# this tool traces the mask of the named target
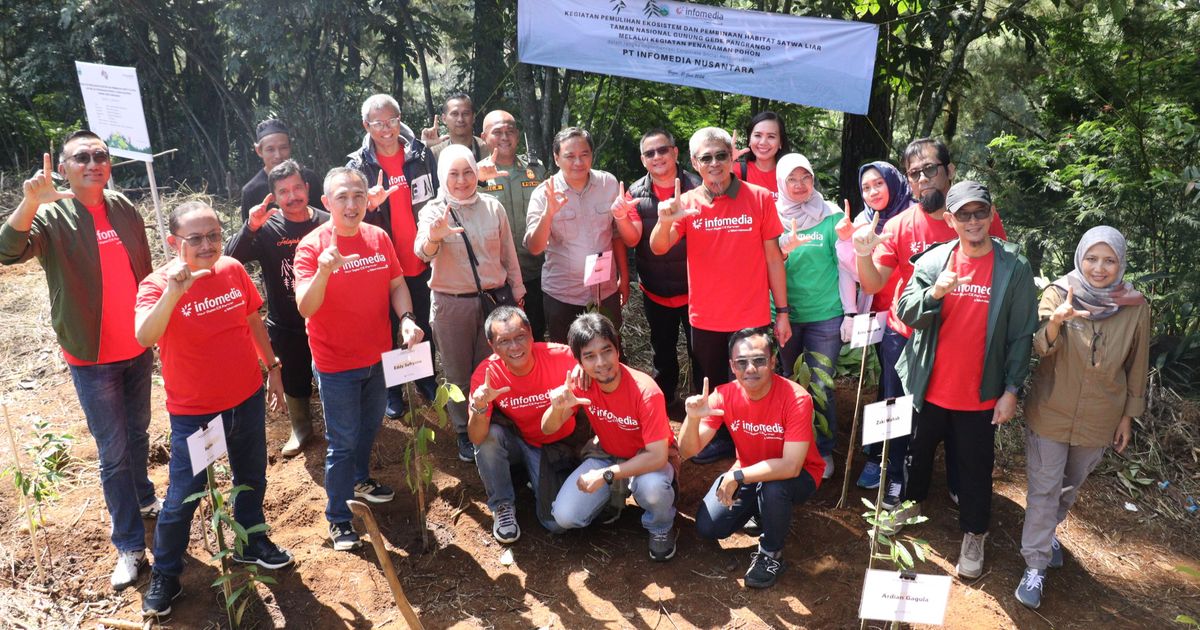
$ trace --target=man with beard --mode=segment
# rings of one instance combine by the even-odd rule
[[[245,184],[241,191],[240,209],[243,222],[247,220],[250,210],[265,196],[271,192],[268,180],[269,173],[278,165],[284,161],[290,159],[291,147],[290,131],[284,123],[278,119],[270,118],[259,123],[256,128],[256,141],[254,145],[255,152],[263,162],[263,168],[257,171],[252,179]],[[301,168],[302,179],[312,188],[320,189],[322,181],[319,175],[306,168]],[[318,209],[325,209],[318,196],[311,200],[311,205]]]
[[[853,239],[860,284],[866,294],[882,293],[892,296],[885,332],[879,348],[882,370],[892,374],[912,330],[897,315],[896,302],[913,274],[912,257],[923,252],[934,244],[954,239],[957,235],[946,219],[946,196],[956,171],[947,148],[941,141],[933,138],[921,138],[911,142],[904,151],[904,167],[914,196],[919,202],[888,220],[880,234],[875,231],[878,219],[856,229]],[[886,509],[894,509],[903,493],[903,479],[889,479],[883,504]],[[952,498],[957,497],[954,446],[947,442],[947,479]],[[1006,235],[998,213],[989,223],[989,234],[1005,240]]]
[[[309,402],[312,394],[312,361],[304,319],[297,310],[293,261],[298,243],[304,236],[329,219],[329,214],[310,206],[311,188],[303,176],[305,170],[295,161],[288,158],[272,169],[266,178],[271,191],[251,210],[241,230],[231,238],[227,245],[229,255],[245,264],[252,260],[260,262],[267,298],[268,313],[266,323],[272,346],[282,362],[282,379],[291,427],[291,435],[281,450],[283,457],[292,457],[299,453],[312,433],[312,421]]]

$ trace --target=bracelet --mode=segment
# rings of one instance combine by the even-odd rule
[[[400,319],[401,321],[405,319],[411,319],[414,323],[418,323],[414,315],[410,310],[400,315]]]
[[[481,408],[475,407],[473,403],[469,407],[471,412],[480,415],[484,415],[487,410],[486,406]]]
[[[267,370],[268,372],[277,368],[282,368],[282,362],[277,356],[272,363],[267,366]]]
[[[790,308],[786,305],[782,306],[775,306],[776,313],[782,313],[786,314],[790,312]]]

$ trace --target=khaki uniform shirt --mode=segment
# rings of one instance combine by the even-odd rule
[[[473,146],[470,147],[477,162],[490,155],[485,142],[481,137],[473,137]],[[435,161],[443,150],[453,143],[448,139],[429,147],[429,151],[433,154]]]
[[[512,287],[515,299],[521,299],[525,292],[507,216],[497,200],[486,195],[478,195],[476,202],[469,206],[455,208],[454,213],[460,221],[450,220],[450,226],[462,226],[478,263],[477,271],[482,289],[489,290],[499,287],[506,283]],[[455,295],[473,294],[478,291],[463,235],[457,233],[448,235],[431,257],[424,252],[424,246],[430,240],[429,233],[431,224],[445,213],[446,200],[439,196],[420,210],[414,247],[415,253],[423,260],[430,262],[432,270],[429,286],[433,291]]]
[[[513,235],[523,278],[528,282],[540,280],[544,255],[532,255],[524,245],[523,240],[527,225],[526,218],[530,199],[534,191],[545,178],[545,169],[538,161],[531,161],[525,156],[517,155],[514,164],[497,169],[508,172],[508,175],[499,177],[480,184],[478,191],[496,197],[505,209]],[[480,161],[480,165],[491,164],[490,156]]]
[[[1073,446],[1102,447],[1110,444],[1122,416],[1138,417],[1144,412],[1149,355],[1150,308],[1147,304],[1122,307],[1114,316],[1100,320],[1077,318],[1064,322],[1053,344],[1047,340],[1046,329],[1050,316],[1065,298],[1057,289],[1047,288],[1039,304],[1040,329],[1034,334],[1034,351],[1041,358],[1025,403],[1025,414],[1028,426],[1039,436]]]

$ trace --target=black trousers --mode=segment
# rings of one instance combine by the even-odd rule
[[[956,450],[956,467],[958,474],[959,518],[961,531],[977,534],[985,533],[989,530],[992,495],[992,474],[994,463],[994,439],[996,426],[992,424],[993,410],[963,411],[945,409],[926,400],[920,412],[915,413],[913,420],[913,433],[908,447],[906,498],[919,503],[927,498],[930,486],[935,452],[939,443],[953,444]]]
[[[586,307],[566,303],[558,300],[547,294],[543,294],[543,303],[547,329],[547,341],[566,344],[568,331],[575,318],[586,311]],[[622,321],[619,290],[601,301],[599,313],[610,319],[619,333],[621,329]]]
[[[692,391],[699,392],[702,386],[700,371],[692,346],[691,329],[688,318],[688,309],[686,305],[678,307],[667,307],[653,301],[643,292],[642,296],[653,354],[654,378],[669,402],[674,400],[679,382],[678,339],[681,328],[691,363],[692,383]]]
[[[541,341],[545,338],[546,326],[546,321],[544,309],[544,296],[540,284],[540,277],[530,280],[525,278],[524,283],[527,292],[524,297],[524,311],[529,320],[533,336],[535,341]]]
[[[271,344],[277,358],[282,362],[281,373],[282,386],[286,395],[295,398],[308,398],[312,396],[313,386],[312,357],[307,335],[304,330],[291,330],[275,326],[266,326]]]
[[[699,367],[699,378],[708,377],[710,384],[710,388],[729,382],[732,378],[729,366],[729,356],[728,343],[732,332],[720,332],[701,329],[693,326],[691,330],[691,347],[696,363]]]

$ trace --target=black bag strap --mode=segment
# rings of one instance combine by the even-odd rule
[[[455,212],[452,206],[447,202],[451,215],[455,222],[461,227],[463,227],[463,231],[460,235],[464,241],[474,281],[476,285],[478,293],[482,295],[485,291],[482,287],[480,278],[477,271],[478,262],[467,234],[465,227]]]

